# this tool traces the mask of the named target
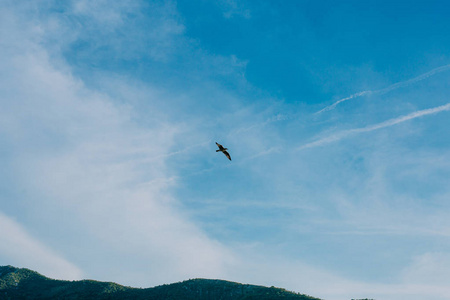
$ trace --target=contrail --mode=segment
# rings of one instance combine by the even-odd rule
[[[383,94],[399,88],[408,86],[412,84],[423,80],[434,75],[439,73],[450,69],[450,64],[443,66],[434,69],[428,72],[414,78],[405,81],[399,82],[382,89],[371,91],[372,90],[364,91],[360,92],[339,100],[332,104],[315,113],[316,114],[320,114],[320,113],[334,109],[336,106],[342,102],[347,101],[351,99],[371,94]]]
[[[320,146],[336,141],[340,140],[354,134],[368,132],[398,124],[412,119],[424,116],[438,113],[444,111],[450,111],[450,102],[444,105],[432,108],[422,110],[411,113],[410,114],[391,119],[377,124],[360,128],[353,129],[342,131],[328,137],[326,137],[304,145],[296,149],[298,150],[302,150],[307,148],[311,148]]]
[[[370,91],[363,91],[341,99],[330,105],[315,113],[316,114],[320,114],[320,113],[334,109],[339,103],[355,98],[365,95],[370,94],[375,92],[368,90]]]

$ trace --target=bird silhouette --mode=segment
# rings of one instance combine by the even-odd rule
[[[222,152],[231,162],[231,159],[230,154],[225,150],[229,150],[226,148],[225,148],[220,144],[216,142],[216,144],[219,148],[220,149],[215,151],[218,152]]]

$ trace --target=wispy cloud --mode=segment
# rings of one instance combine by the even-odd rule
[[[376,90],[371,90],[363,91],[341,99],[315,113],[315,114],[319,114],[328,111],[332,110],[338,105],[343,102],[356,98],[368,95],[383,94],[390,92],[399,88],[406,87],[410,85],[428,78],[439,73],[446,71],[450,69],[450,65],[446,65],[434,69],[430,71],[411,79],[405,81],[399,82],[382,89]]]
[[[136,286],[148,286],[196,277],[213,277],[245,282],[279,286],[329,299],[371,298],[400,299],[410,289],[418,300],[429,294],[443,298],[448,290],[445,283],[421,282],[421,278],[436,271],[446,277],[445,268],[435,268],[442,257],[419,257],[398,267],[398,255],[411,258],[420,251],[431,252],[433,247],[408,250],[409,245],[396,240],[406,237],[438,240],[448,237],[447,213],[437,214],[438,208],[422,206],[416,191],[410,191],[414,181],[434,181],[421,189],[419,196],[436,205],[446,205],[448,191],[444,182],[448,172],[447,149],[426,153],[434,159],[419,161],[416,149],[407,148],[408,158],[392,143],[384,147],[388,153],[370,149],[334,149],[326,147],[321,151],[290,152],[303,138],[335,123],[335,119],[314,123],[310,105],[259,97],[245,80],[246,64],[238,54],[225,56],[201,48],[204,36],[200,30],[194,41],[182,23],[191,15],[180,16],[175,2],[123,1],[116,5],[104,0],[90,1],[80,0],[46,11],[55,1],[36,2],[33,10],[17,11],[0,8],[2,37],[0,51],[0,132],[2,161],[8,162],[0,171],[0,177],[15,184],[8,190],[14,197],[0,191],[0,209],[9,214],[0,216],[0,261],[32,268],[35,261],[4,248],[7,243],[32,249],[55,269],[82,270],[84,276]],[[379,119],[364,127],[341,131],[333,135],[315,135],[298,149],[313,148],[358,134],[367,133],[424,116],[450,110],[447,104],[413,112],[383,122]],[[358,93],[340,100],[324,110],[330,110],[345,101],[404,87],[449,69],[448,65],[383,89]],[[234,0],[218,3],[228,22],[254,22],[246,7]],[[396,254],[389,253],[389,247],[366,249],[368,239],[379,245],[393,245],[383,239],[395,239]],[[230,148],[233,163],[215,151],[215,140]],[[398,193],[417,207],[391,209],[393,200],[399,201]],[[395,284],[380,284],[386,274],[397,280]],[[424,107],[425,100],[415,98],[417,107]],[[355,262],[355,255],[364,260],[364,267]],[[376,267],[388,256],[387,267]],[[334,150],[347,152],[337,159]],[[418,273],[427,263],[434,267]],[[395,277],[406,265],[405,274]],[[17,1],[6,1],[12,8]],[[47,274],[39,264],[37,270]],[[12,212],[19,212],[15,221]],[[402,183],[392,181],[401,177]]]
[[[436,114],[437,113],[450,110],[450,103],[440,106],[422,110],[411,113],[407,115],[391,119],[377,124],[359,128],[342,131],[329,136],[304,145],[296,149],[301,150],[320,146],[337,141],[345,138],[349,136],[361,133],[369,132],[391,126],[413,119],[428,115]]]
[[[10,31],[16,33],[10,38],[27,40],[33,47],[18,43],[8,49],[1,49],[0,59],[2,87],[0,118],[3,126],[0,130],[2,145],[11,151],[10,166],[0,171],[17,185],[33,194],[33,201],[24,205],[24,198],[3,205],[23,205],[32,218],[20,221],[25,224],[14,224],[6,217],[0,216],[0,260],[35,268],[38,272],[47,269],[26,258],[27,251],[14,257],[11,249],[24,248],[35,250],[31,256],[69,273],[77,269],[43,246],[41,241],[31,239],[17,228],[21,226],[34,226],[39,216],[44,215],[51,226],[44,228],[49,240],[58,245],[56,251],[61,251],[72,245],[68,260],[76,260],[86,276],[104,280],[114,280],[124,284],[148,286],[197,277],[219,277],[233,260],[234,255],[228,248],[210,237],[181,210],[179,201],[173,197],[169,188],[177,183],[174,171],[169,169],[166,159],[203,145],[195,145],[173,152],[173,146],[177,136],[181,131],[179,123],[166,121],[141,124],[133,117],[139,112],[106,93],[87,87],[83,81],[73,76],[70,66],[63,61],[56,62],[43,45],[30,40],[31,33],[26,29],[27,21],[20,26],[13,19],[7,25]],[[158,96],[147,96],[146,100],[154,116],[165,115],[158,107]],[[59,238],[55,228],[76,228],[77,238],[69,235]],[[121,93],[125,99],[135,99],[134,91],[124,80]],[[3,228],[10,228],[18,237],[4,233]],[[106,267],[103,260],[105,252],[110,256]],[[66,274],[61,272],[48,274],[58,278]],[[120,271],[108,275],[104,268]],[[112,11],[111,22],[117,22]],[[84,253],[81,260],[75,253]],[[3,245],[17,245],[9,249]],[[183,130],[187,130],[187,125],[183,123]],[[108,81],[106,77],[96,79]]]
[[[346,279],[337,272],[333,273],[297,260],[288,261],[277,257],[273,257],[273,262],[266,262],[261,254],[249,256],[248,261],[237,266],[234,277],[244,281],[241,274],[247,274],[251,272],[256,284],[282,286],[288,289],[300,290],[304,293],[310,294],[323,299],[342,300],[367,298],[392,300],[403,299],[406,293],[407,299],[418,300],[424,299],[447,300],[450,289],[446,284],[449,262],[447,255],[433,253],[419,256],[403,270],[395,282],[391,283],[377,283],[354,279]],[[276,274],[275,279],[270,282],[263,275],[269,273]],[[246,248],[240,250],[246,253]],[[323,282],[330,282],[324,286]]]
[[[351,99],[360,97],[366,95],[374,93],[374,92],[369,90],[367,91],[363,91],[352,95],[341,99],[330,105],[326,107],[315,113],[316,114],[320,114],[320,113],[334,109],[337,105],[343,102],[347,101]]]
[[[11,264],[20,267],[24,267],[38,270],[45,275],[55,278],[60,278],[70,280],[82,279],[82,273],[80,269],[57,253],[32,236],[17,222],[0,212],[0,265]]]
[[[245,3],[239,1],[233,0],[222,0],[218,2],[219,7],[220,7],[224,10],[223,14],[225,18],[231,18],[235,16],[239,16],[247,19],[252,17],[251,16],[251,10],[245,7]]]

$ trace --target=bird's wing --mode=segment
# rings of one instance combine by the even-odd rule
[[[231,158],[228,152],[227,151],[223,151],[223,152],[227,158],[231,161]]]
[[[216,145],[220,148],[218,149],[223,150],[223,146],[220,144],[216,142]]]

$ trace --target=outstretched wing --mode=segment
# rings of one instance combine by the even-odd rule
[[[231,158],[228,152],[226,151],[222,151],[229,160],[231,161]]]
[[[216,145],[220,148],[218,149],[223,150],[223,146],[220,144],[216,142]]]

